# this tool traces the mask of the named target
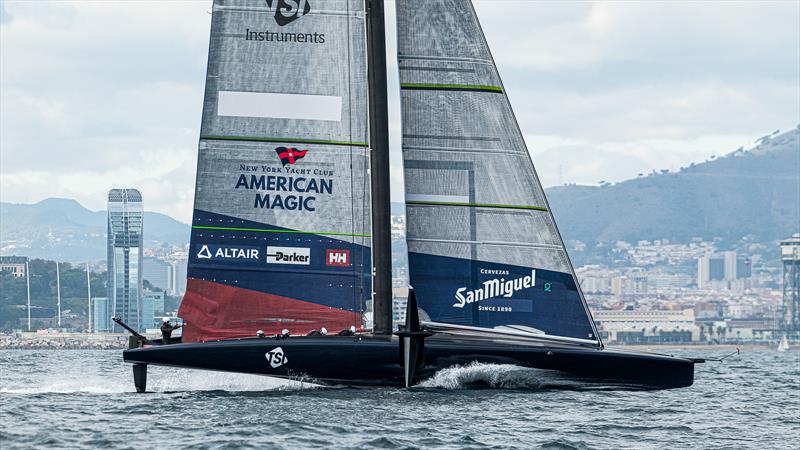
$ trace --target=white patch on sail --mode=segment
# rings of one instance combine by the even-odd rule
[[[268,93],[226,91],[218,91],[217,116],[224,116],[317,120],[340,122],[342,113],[342,98],[338,96]]]
[[[424,202],[443,203],[469,203],[469,196],[447,195],[423,194],[414,194],[406,193],[406,201]]]

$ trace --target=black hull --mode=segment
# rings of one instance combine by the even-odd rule
[[[323,337],[255,338],[198,343],[162,345],[124,350],[124,360],[142,369],[142,364],[149,364],[262,375],[283,378],[313,380],[320,382],[360,386],[404,386],[404,372],[397,338],[363,335],[356,337],[327,336]],[[416,372],[417,381],[425,379],[442,369],[474,362],[513,365],[554,371],[560,376],[597,386],[622,387],[644,389],[664,389],[686,387],[693,384],[695,360],[655,354],[614,351],[561,343],[496,339],[491,340],[449,335],[437,335],[424,340],[424,356]]]

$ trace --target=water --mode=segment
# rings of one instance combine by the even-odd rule
[[[376,389],[324,388],[309,384],[258,377],[150,367],[148,379],[150,394],[134,394],[130,366],[122,363],[120,351],[0,350],[0,448],[7,450],[18,448],[247,448],[542,448],[796,448],[800,438],[800,352],[749,351],[720,363],[698,365],[696,385],[686,389],[644,392],[552,388],[553,383],[538,372],[508,365],[479,365],[443,370],[414,390],[387,388]],[[690,356],[718,356],[723,351],[684,352]],[[489,388],[469,389],[475,382]]]

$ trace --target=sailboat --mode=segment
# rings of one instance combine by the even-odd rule
[[[786,334],[784,334],[781,339],[777,348],[778,352],[784,352],[790,349],[788,339]]]
[[[383,0],[214,0],[186,291],[178,313],[185,323],[181,342],[167,345],[134,335],[123,359],[133,365],[135,389],[145,392],[148,364],[306,379],[349,385],[411,386],[445,368],[473,363],[506,364],[551,371],[592,383],[657,389],[691,386],[697,360],[654,354],[615,351],[605,348],[593,321],[470,0],[396,1],[398,50],[410,290],[404,324],[393,330],[389,156],[384,8]]]

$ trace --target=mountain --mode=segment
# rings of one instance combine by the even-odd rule
[[[49,198],[34,204],[19,204],[0,202],[0,254],[5,255],[17,254],[33,257],[41,257],[66,261],[104,260],[106,256],[106,247],[107,215],[106,211],[90,211],[72,199]],[[151,247],[161,245],[182,245],[188,242],[190,231],[189,226],[163,214],[152,212],[144,212],[144,225],[145,247]]]
[[[767,242],[787,237],[800,229],[800,128],[779,135],[775,134],[758,139],[759,145],[749,150],[739,149],[727,155],[683,168],[679,171],[656,173],[611,185],[595,186],[568,185],[546,189],[547,196],[565,241],[579,240],[587,244],[606,242],[664,239],[685,242],[695,237],[709,240],[716,238],[731,242],[748,235],[756,242]]]

